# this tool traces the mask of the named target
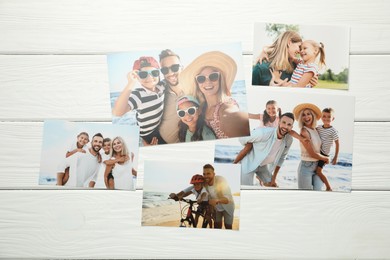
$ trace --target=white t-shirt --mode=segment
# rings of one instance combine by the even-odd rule
[[[206,201],[210,200],[208,198],[208,193],[207,191],[203,186],[201,190],[199,194],[195,189],[194,187],[191,191],[195,196],[197,200],[198,198],[201,194],[206,193],[206,195],[203,199],[202,201]]]
[[[123,164],[116,163],[115,166],[112,170],[112,174],[114,178],[115,188],[115,189],[132,190],[133,188],[133,178],[132,171],[133,165],[131,159],[129,160]]]
[[[209,195],[210,199],[218,199],[218,197],[215,189],[214,186],[208,186],[207,188]],[[218,211],[224,211],[224,208],[223,207],[220,203],[216,205],[215,208]]]
[[[282,143],[282,139],[280,139],[276,138],[276,140],[271,149],[271,150],[267,156],[263,161],[260,166],[263,166],[274,162],[278,152]]]
[[[65,185],[71,187],[88,187],[90,181],[96,182],[101,163],[97,163],[99,162],[97,156],[93,156],[87,148],[86,153],[76,153],[69,157],[65,159],[66,167],[70,167],[69,172],[69,179]]]
[[[78,149],[77,144],[77,142],[72,142],[67,151],[68,152],[70,152],[76,149]],[[85,145],[81,148],[84,149],[85,151],[89,148],[87,147],[89,146]]]
[[[110,159],[110,154],[105,154],[104,151],[100,153],[102,158],[102,161],[95,186],[97,188],[106,188],[104,181],[104,173],[106,169],[106,164],[103,162]]]

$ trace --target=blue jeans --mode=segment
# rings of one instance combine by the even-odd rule
[[[315,172],[318,164],[318,161],[301,161],[299,165],[298,172],[298,189],[320,190],[322,190],[323,185],[324,185],[320,178],[319,178]]]

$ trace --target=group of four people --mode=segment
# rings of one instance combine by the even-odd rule
[[[133,69],[127,76],[128,82],[116,101],[112,111],[114,116],[122,116],[131,110],[135,110],[137,122],[140,128],[140,135],[145,145],[152,144],[161,144],[214,139],[243,136],[249,135],[249,123],[247,114],[239,110],[238,103],[231,96],[231,91],[237,71],[237,63],[228,55],[219,51],[212,51],[204,53],[193,60],[185,69],[181,63],[179,55],[166,48],[159,55],[160,64],[151,56],[142,56],[134,62]],[[164,79],[160,81],[160,72],[164,75]]]

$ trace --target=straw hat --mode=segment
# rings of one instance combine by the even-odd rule
[[[200,72],[203,68],[209,66],[214,67],[219,69],[225,78],[227,88],[226,93],[229,94],[237,72],[237,65],[235,61],[231,57],[224,53],[219,51],[213,51],[204,53],[191,62],[179,75],[179,80],[180,84],[184,89],[189,90],[196,87],[195,78]]]
[[[317,121],[318,120],[321,118],[322,114],[321,110],[315,105],[310,103],[304,103],[297,105],[293,110],[294,117],[297,119],[298,119],[300,114],[302,110],[307,109],[311,109],[314,113]]]

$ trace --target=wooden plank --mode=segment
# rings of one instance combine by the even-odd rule
[[[104,55],[14,55],[1,55],[0,60],[0,120],[7,121],[41,121],[45,119],[60,119],[86,121],[111,121],[109,98],[109,92],[106,59]],[[387,69],[390,65],[390,55],[380,56],[362,56],[352,55],[350,59],[350,93],[356,96],[355,121],[390,121],[390,90],[387,86]],[[247,84],[251,84],[251,73],[252,55],[243,55]],[[342,93],[343,91],[321,90],[320,93]]]
[[[105,56],[0,56],[0,96],[1,107],[0,118],[6,118],[9,120],[34,121],[53,118],[55,119],[102,120],[109,121],[111,115],[110,111],[108,81],[107,69]]]
[[[41,149],[43,128],[43,123],[37,122],[12,122],[4,123],[0,123],[0,138],[4,146],[0,150],[0,177],[0,188],[18,188],[27,189],[31,187],[37,187],[39,174]],[[390,154],[390,123],[368,123],[360,122],[355,124],[355,130],[353,160],[353,177],[352,186],[353,190],[390,190],[390,176],[387,171],[390,167],[388,160],[388,154]],[[214,146],[213,142],[199,142],[187,144],[165,145],[154,147],[148,147],[140,149],[139,162],[138,188],[142,188],[143,182],[143,162],[146,160],[168,160],[185,161],[191,159],[198,160],[204,162],[209,162],[213,160],[214,152]],[[197,158],[188,158],[185,151],[197,152]],[[41,186],[42,189],[47,186]]]
[[[141,227],[141,210],[142,192],[78,191],[0,191],[0,231],[0,257],[5,258],[142,258],[188,258],[189,254],[201,258],[304,258],[315,259],[346,258],[350,259],[363,258],[390,258],[390,192],[353,192],[349,194],[318,192],[302,192],[284,191],[280,192],[260,191],[242,191],[240,207],[240,231],[187,229],[162,227]],[[193,249],[193,245],[198,248],[210,250]]]
[[[251,52],[253,43],[253,23],[262,21],[286,23],[302,23],[339,24],[351,26],[351,54],[367,54],[390,53],[390,33],[389,18],[390,2],[378,0],[368,1],[339,1],[335,0],[313,3],[307,0],[297,3],[286,0],[270,2],[245,0],[241,1],[211,1],[203,0],[192,2],[186,2],[149,0],[146,4],[136,5],[124,0],[96,0],[92,6],[86,1],[69,0],[60,4],[55,1],[46,0],[34,1],[34,5],[24,1],[2,0],[0,8],[0,30],[2,34],[0,45],[0,53],[4,54],[47,53],[77,54],[84,53],[103,53],[115,51],[135,49],[148,49],[167,46],[172,47],[172,42],[177,46],[189,46],[195,44],[206,44],[226,42],[243,42],[244,51]],[[292,16],[292,12],[298,14]]]

